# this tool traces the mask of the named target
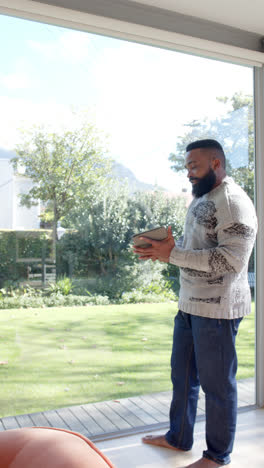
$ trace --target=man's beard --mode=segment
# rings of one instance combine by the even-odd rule
[[[198,180],[197,183],[192,186],[192,194],[197,198],[201,197],[212,190],[216,182],[216,176],[213,170],[210,168],[207,174],[203,177],[198,179],[199,178],[195,179]],[[191,178],[194,179],[196,178]]]

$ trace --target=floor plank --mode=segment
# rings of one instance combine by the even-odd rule
[[[7,418],[3,418],[2,421],[3,425],[6,430],[12,429],[16,429],[19,428],[19,425],[15,417],[5,417]]]
[[[132,427],[144,426],[144,422],[125,406],[121,406],[120,401],[110,401],[106,403],[125,420]]]
[[[134,403],[131,399],[121,399],[120,401],[120,405],[125,408],[132,413],[143,422],[144,425],[148,425],[157,424],[158,421],[155,419],[141,408]]]
[[[155,393],[127,398],[64,408],[26,415],[11,416],[0,419],[0,430],[14,429],[21,427],[42,426],[55,427],[62,428],[79,432],[91,438],[103,438],[109,436],[134,432],[142,432],[142,428],[146,430],[149,428],[167,427],[169,420],[169,412],[172,394],[171,391]],[[254,379],[246,379],[238,382],[238,400],[240,408],[245,408],[255,404],[255,383]],[[203,392],[201,391],[199,396],[197,414],[200,419],[205,416],[205,397]]]
[[[131,429],[132,427],[129,423],[124,420],[113,408],[113,405],[112,407],[106,402],[102,402],[100,403],[96,403],[94,406],[106,416],[118,429],[122,430],[127,429]]]
[[[57,410],[58,415],[64,420],[72,431],[79,432],[83,434],[87,434],[87,430],[85,427],[75,415],[67,408],[63,408]]]
[[[33,421],[30,417],[29,415],[19,415],[15,417],[20,427],[31,427],[35,426],[34,422]]]
[[[95,435],[101,433],[102,429],[90,415],[80,406],[73,406],[69,408],[70,410],[77,418],[83,425],[86,429],[87,430],[87,434],[91,435]]]
[[[148,403],[141,398],[139,397],[134,397],[130,399],[130,400],[134,402],[137,406],[141,408],[154,418],[155,418],[157,422],[164,422],[168,420],[168,418],[153,406]]]
[[[71,429],[59,415],[56,410],[50,410],[45,412],[45,415],[47,419],[48,423],[50,427],[54,427],[64,429]]]
[[[36,427],[37,426],[42,426],[44,427],[49,426],[49,423],[46,417],[45,418],[45,413],[31,413],[30,416],[32,420]]]
[[[88,404],[86,405],[82,405],[82,406],[87,413],[91,416],[102,429],[102,433],[112,432],[116,432],[118,430],[117,426],[116,426],[93,404]]]
[[[144,395],[140,397],[142,399],[157,409],[168,419],[169,415],[169,410],[168,406],[154,398],[150,395]]]

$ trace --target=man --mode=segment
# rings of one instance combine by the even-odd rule
[[[180,267],[181,285],[179,299],[179,310],[175,320],[171,365],[171,375],[173,386],[173,395],[170,411],[170,430],[164,435],[144,437],[142,442],[177,450],[186,451],[191,449],[193,442],[193,430],[195,421],[199,388],[200,384],[205,394],[206,402],[206,448],[201,459],[185,468],[215,468],[222,465],[229,465],[235,435],[237,408],[237,392],[236,383],[237,359],[235,347],[235,340],[239,324],[243,317],[251,312],[251,296],[247,278],[248,261],[255,241],[257,222],[254,206],[247,195],[225,172],[225,155],[221,146],[216,140],[200,140],[189,144],[186,149],[186,167],[194,196],[187,213],[183,238],[175,243],[170,226],[167,239],[160,241],[147,240],[152,246],[144,249],[134,247],[134,251],[141,260],[157,260],[174,264]]]

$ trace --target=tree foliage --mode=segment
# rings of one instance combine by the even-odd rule
[[[104,274],[116,271],[120,262],[125,261],[130,263],[134,257],[130,255],[132,235],[160,225],[172,225],[176,237],[181,236],[186,211],[184,199],[169,198],[165,193],[159,191],[151,192],[139,192],[133,195],[129,194],[128,186],[109,179],[103,191],[99,190],[91,193],[78,204],[64,220],[64,226],[77,229],[79,240],[74,247],[74,243],[70,246],[78,249],[82,246],[82,257],[85,264],[84,255],[88,261],[94,260],[100,267],[100,272]],[[66,236],[63,241],[66,242]]]
[[[184,171],[184,160],[186,147],[191,141],[207,138],[213,138],[219,141],[224,148],[227,160],[227,172],[248,194],[253,201],[254,199],[254,128],[253,105],[253,97],[237,93],[230,98],[224,97],[218,98],[218,101],[229,107],[229,109],[226,114],[218,119],[212,120],[205,119],[201,121],[192,121],[186,124],[187,131],[178,141],[176,147],[176,152],[170,154],[169,159],[172,163],[171,168],[177,172]]]
[[[11,160],[15,170],[23,167],[25,176],[31,179],[33,186],[28,193],[21,195],[21,204],[29,207],[41,201],[47,209],[52,211],[53,222],[56,226],[58,221],[69,213],[78,202],[82,200],[91,187],[105,183],[105,177],[109,172],[111,164],[105,153],[99,133],[94,126],[85,120],[81,120],[79,124],[71,130],[65,129],[59,132],[49,132],[48,128],[42,127],[34,127],[24,134],[23,142],[16,147],[16,157]]]

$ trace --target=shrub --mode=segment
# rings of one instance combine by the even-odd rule
[[[122,296],[118,302],[120,303],[118,304],[135,303],[159,303],[172,301],[173,302],[177,300],[177,297],[172,293],[170,298],[165,295],[157,294],[153,292],[146,293],[141,290],[135,290],[125,293],[123,293]]]
[[[65,296],[69,295],[72,291],[73,287],[73,283],[72,280],[64,275],[63,277],[56,279],[58,280],[54,283],[50,283],[49,287],[46,290],[47,294],[51,294],[56,293],[63,294],[61,295]]]
[[[0,309],[12,309],[23,308],[66,307],[84,306],[93,305],[108,305],[110,302],[108,297],[104,296],[97,295],[93,296],[77,296],[71,295],[65,296],[59,293],[54,293],[49,296],[31,296],[26,294],[22,295],[13,297],[8,296],[4,297],[0,297]]]

